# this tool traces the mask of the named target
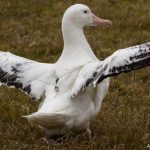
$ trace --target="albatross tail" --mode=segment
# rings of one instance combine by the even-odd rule
[[[25,116],[22,117],[29,119],[28,120],[28,121],[34,124],[36,124],[44,127],[48,129],[56,128],[60,128],[65,126],[68,119],[68,117],[62,114],[54,113],[43,113],[38,112]]]

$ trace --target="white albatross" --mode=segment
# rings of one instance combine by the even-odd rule
[[[91,131],[89,125],[91,120],[98,114],[104,97],[108,90],[109,84],[109,77],[133,70],[150,65],[150,43],[146,43],[117,51],[107,58],[102,61],[99,61],[93,52],[84,35],[83,30],[84,26],[99,26],[111,25],[111,21],[99,18],[94,15],[88,7],[82,4],[75,4],[67,9],[62,20],[62,30],[64,42],[64,46],[62,54],[58,61],[54,64],[41,63],[23,58],[12,54],[8,52],[0,52],[0,82],[5,85],[13,87],[25,92],[31,97],[36,100],[44,97],[43,101],[39,107],[38,111],[25,117],[32,122],[39,125],[51,134],[63,134],[73,130],[85,130],[90,139],[91,135]]]

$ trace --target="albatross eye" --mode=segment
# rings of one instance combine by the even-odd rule
[[[87,13],[87,10],[84,10],[84,13]]]

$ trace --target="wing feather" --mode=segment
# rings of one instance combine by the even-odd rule
[[[93,81],[88,85],[92,84],[95,85],[103,80],[108,77],[113,76],[120,74],[124,72],[125,73],[138,69],[149,66],[150,64],[150,41],[149,43],[145,43],[140,45],[131,47],[124,49],[119,50],[117,51],[109,57],[105,59],[101,65],[97,67],[97,74]]]
[[[47,64],[41,63],[27,59],[14,55],[8,52],[0,52],[0,83],[6,85],[10,87],[14,87],[22,91],[23,91],[30,96],[31,96],[32,99],[38,100],[44,93],[47,85],[51,80],[52,79],[53,80],[51,76],[53,73],[53,65],[51,64]]]
[[[105,79],[109,77],[118,75],[124,72],[125,73],[129,72],[130,71],[145,67],[150,65],[150,42],[143,44],[118,50],[104,60],[103,61],[90,63],[84,66],[81,70],[76,81],[71,94],[72,96],[77,95],[80,90],[84,90],[86,88],[90,86],[94,86],[94,87],[99,83]]]

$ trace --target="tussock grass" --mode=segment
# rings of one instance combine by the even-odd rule
[[[9,51],[17,55],[18,55],[39,61],[52,63],[57,60],[61,53],[63,45],[63,41],[61,33],[61,19],[65,9],[72,4],[77,3],[83,3],[89,5],[92,10],[100,17],[109,19],[113,21],[113,27],[107,28],[87,27],[85,30],[86,35],[94,51],[98,58],[103,59],[118,49],[146,42],[150,40],[150,4],[149,0],[124,0],[126,1],[118,0],[68,0],[70,1],[64,0],[32,0],[28,1],[22,0],[0,0],[0,50]],[[150,71],[148,68],[115,77],[111,79],[111,83],[109,92],[104,100],[99,114],[91,125],[92,130],[95,136],[89,143],[83,135],[76,136],[72,135],[68,135],[63,139],[61,143],[56,143],[48,142],[43,138],[44,134],[38,127],[32,126],[24,119],[20,116],[33,112],[37,110],[38,104],[32,101],[24,94],[14,89],[9,89],[5,87],[0,87],[0,148],[5,150],[22,149],[37,149],[41,150],[52,149],[64,149],[81,150],[85,149],[104,150],[142,150],[146,149],[147,144],[150,144],[150,91],[149,87],[150,83]]]

